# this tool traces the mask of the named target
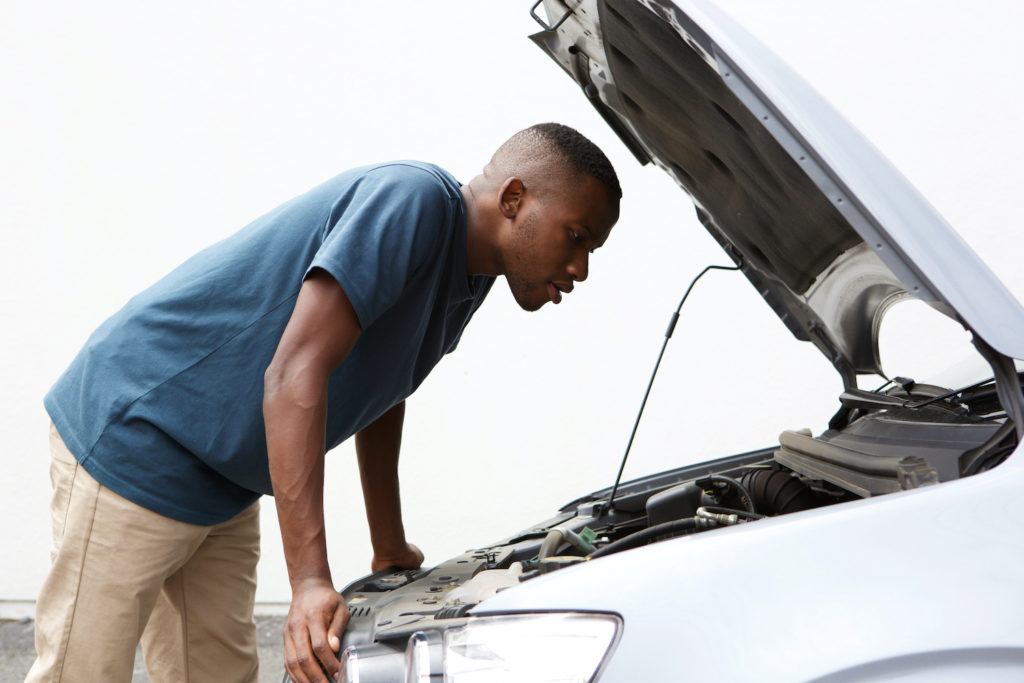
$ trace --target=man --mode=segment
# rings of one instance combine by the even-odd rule
[[[323,514],[324,452],[354,434],[373,552],[372,569],[419,566],[424,556],[406,540],[402,524],[397,469],[405,400],[444,354],[451,351],[497,275],[504,275],[519,306],[529,311],[559,300],[588,275],[588,254],[603,244],[617,219],[621,192],[614,170],[599,149],[572,128],[544,123],[519,132],[502,145],[480,174],[464,186],[436,165],[400,161],[348,171],[261,217],[235,235],[201,252],[135,298],[97,330],[45,399],[51,430],[54,544],[53,563],[37,604],[36,658],[29,681],[129,681],[136,644],[141,641],[153,681],[247,681],[256,679],[256,636],[252,618],[259,533],[257,500],[263,493],[275,496],[292,593],[284,640],[286,667],[296,682],[327,680],[320,665],[333,677],[348,610],[334,586],[327,561]]]

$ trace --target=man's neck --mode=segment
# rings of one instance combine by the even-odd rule
[[[495,276],[503,273],[499,250],[496,246],[496,232],[484,206],[479,192],[474,189],[474,181],[461,187],[465,207],[467,228],[466,265],[468,275],[488,275]]]

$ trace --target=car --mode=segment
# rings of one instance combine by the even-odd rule
[[[925,199],[819,95],[713,4],[699,0],[539,0],[531,10],[542,29],[531,38],[572,80],[641,163],[657,164],[692,198],[701,223],[799,342],[811,343],[835,369],[843,385],[834,416],[815,431],[781,428],[778,444],[615,484],[572,500],[538,524],[428,569],[381,571],[355,581],[342,591],[352,613],[343,641],[341,680],[353,682],[670,681],[1024,680],[1024,508],[1013,503],[1024,486],[1024,397],[1020,359],[1024,359],[1024,308]],[[971,362],[948,356],[954,372],[915,377],[883,366],[879,343],[886,314],[913,300],[967,335]],[[860,386],[872,377],[885,379],[881,386]]]

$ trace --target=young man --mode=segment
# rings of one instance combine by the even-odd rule
[[[327,561],[323,514],[324,452],[354,435],[374,555],[371,568],[419,566],[424,556],[404,537],[396,473],[405,401],[444,354],[451,351],[497,275],[504,275],[519,306],[531,311],[560,298],[587,277],[589,253],[604,243],[617,218],[621,192],[614,170],[599,149],[575,130],[558,124],[541,124],[517,133],[499,148],[482,173],[463,186],[436,165],[400,161],[348,171],[261,217],[235,235],[201,252],[135,298],[97,330],[45,399],[55,429],[51,430],[54,540],[53,565],[37,604],[36,659],[28,681],[130,681],[135,647],[140,639],[153,681],[248,681],[257,678],[256,635],[252,618],[259,533],[257,499],[265,493],[275,497],[293,597],[284,635],[286,668],[297,682],[325,680],[320,665],[333,675],[348,610],[334,586]]]

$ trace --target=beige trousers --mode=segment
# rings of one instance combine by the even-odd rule
[[[136,648],[141,639],[147,669],[153,683],[222,682],[256,681],[257,677],[257,637],[253,616],[259,543],[258,502],[227,522],[210,527],[187,524],[163,516],[136,505],[96,482],[75,460],[52,425],[50,430],[53,534],[52,565],[37,602],[35,641],[37,658],[25,682],[130,682]]]

